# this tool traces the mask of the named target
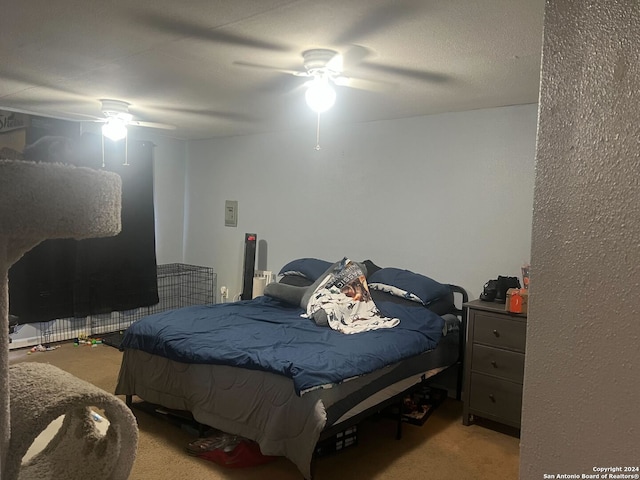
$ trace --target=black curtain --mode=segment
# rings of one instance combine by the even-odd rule
[[[72,240],[46,240],[28,252],[9,269],[9,308],[10,314],[19,317],[11,322],[23,323],[43,321],[59,318],[65,318],[73,316],[73,289],[75,274],[75,260],[76,242]]]
[[[158,303],[153,196],[153,144],[149,142],[133,141],[115,143],[105,139],[103,156],[102,139],[100,135],[84,134],[75,146],[78,165],[104,169],[119,174],[122,180],[122,231],[118,236],[83,240],[47,240],[29,252],[11,268],[9,273],[10,313],[18,318],[19,323],[46,321],[58,318],[83,317],[88,315],[127,310]]]

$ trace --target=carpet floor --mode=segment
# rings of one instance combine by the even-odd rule
[[[395,440],[396,422],[383,418],[373,418],[358,425],[358,444],[335,454],[319,458],[316,465],[315,480],[332,480],[346,478],[353,480],[404,480],[427,479],[513,480],[518,478],[519,460],[519,438],[481,425],[462,426],[462,403],[448,398],[433,414],[422,427],[404,425],[402,439]],[[260,466],[232,469],[189,455],[185,451],[187,444],[195,439],[193,432],[135,409],[139,424],[139,445],[136,459],[130,478],[134,480],[170,479],[177,480],[301,480],[302,476],[294,465],[284,457]],[[122,355],[118,350],[106,345],[76,347],[69,343],[64,343],[54,350],[30,353],[26,350],[10,351],[10,363],[25,361],[47,362],[60,368],[109,392],[114,392]]]

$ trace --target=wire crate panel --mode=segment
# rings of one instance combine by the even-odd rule
[[[18,325],[10,331],[11,349],[63,341],[78,338],[92,337],[120,333],[137,320],[152,314],[183,307],[216,303],[217,276],[213,268],[179,263],[157,265],[157,278],[159,302],[155,305],[124,311],[119,311],[80,318],[68,318]]]
[[[175,263],[159,265],[157,274],[159,302],[154,305],[125,312],[121,312],[124,318],[123,322],[127,326],[139,319],[152,314],[187,306],[211,304],[216,303],[217,276],[213,268],[184,264]]]

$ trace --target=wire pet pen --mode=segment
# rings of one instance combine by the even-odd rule
[[[136,321],[146,316],[165,311],[188,306],[209,304],[216,303],[217,276],[212,268],[178,263],[158,265],[157,277],[159,302],[155,305],[122,312],[118,312],[118,328],[111,330],[111,334],[104,336],[103,342],[118,348],[125,330]],[[94,335],[99,333],[93,327]]]
[[[189,306],[216,303],[217,276],[213,268],[179,263],[157,265],[157,279],[159,302],[155,305],[124,311],[118,311],[81,318],[66,318],[14,326],[10,328],[11,348],[16,348],[40,344],[46,346],[52,343],[78,338],[100,337],[107,344],[118,347],[124,331],[134,322],[148,315],[172,309]]]

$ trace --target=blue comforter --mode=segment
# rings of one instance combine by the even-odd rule
[[[292,379],[297,394],[314,387],[343,381],[348,378],[368,373],[406,358],[435,348],[441,337],[444,321],[441,317],[421,306],[409,307],[389,302],[378,302],[377,306],[385,316],[400,318],[401,322],[397,327],[347,335],[315,324],[313,320],[301,318],[303,310],[272,298],[264,296],[252,300],[223,304],[187,307],[148,316],[130,326],[127,330],[121,348],[137,349],[183,363],[218,364],[267,371],[283,375]]]

